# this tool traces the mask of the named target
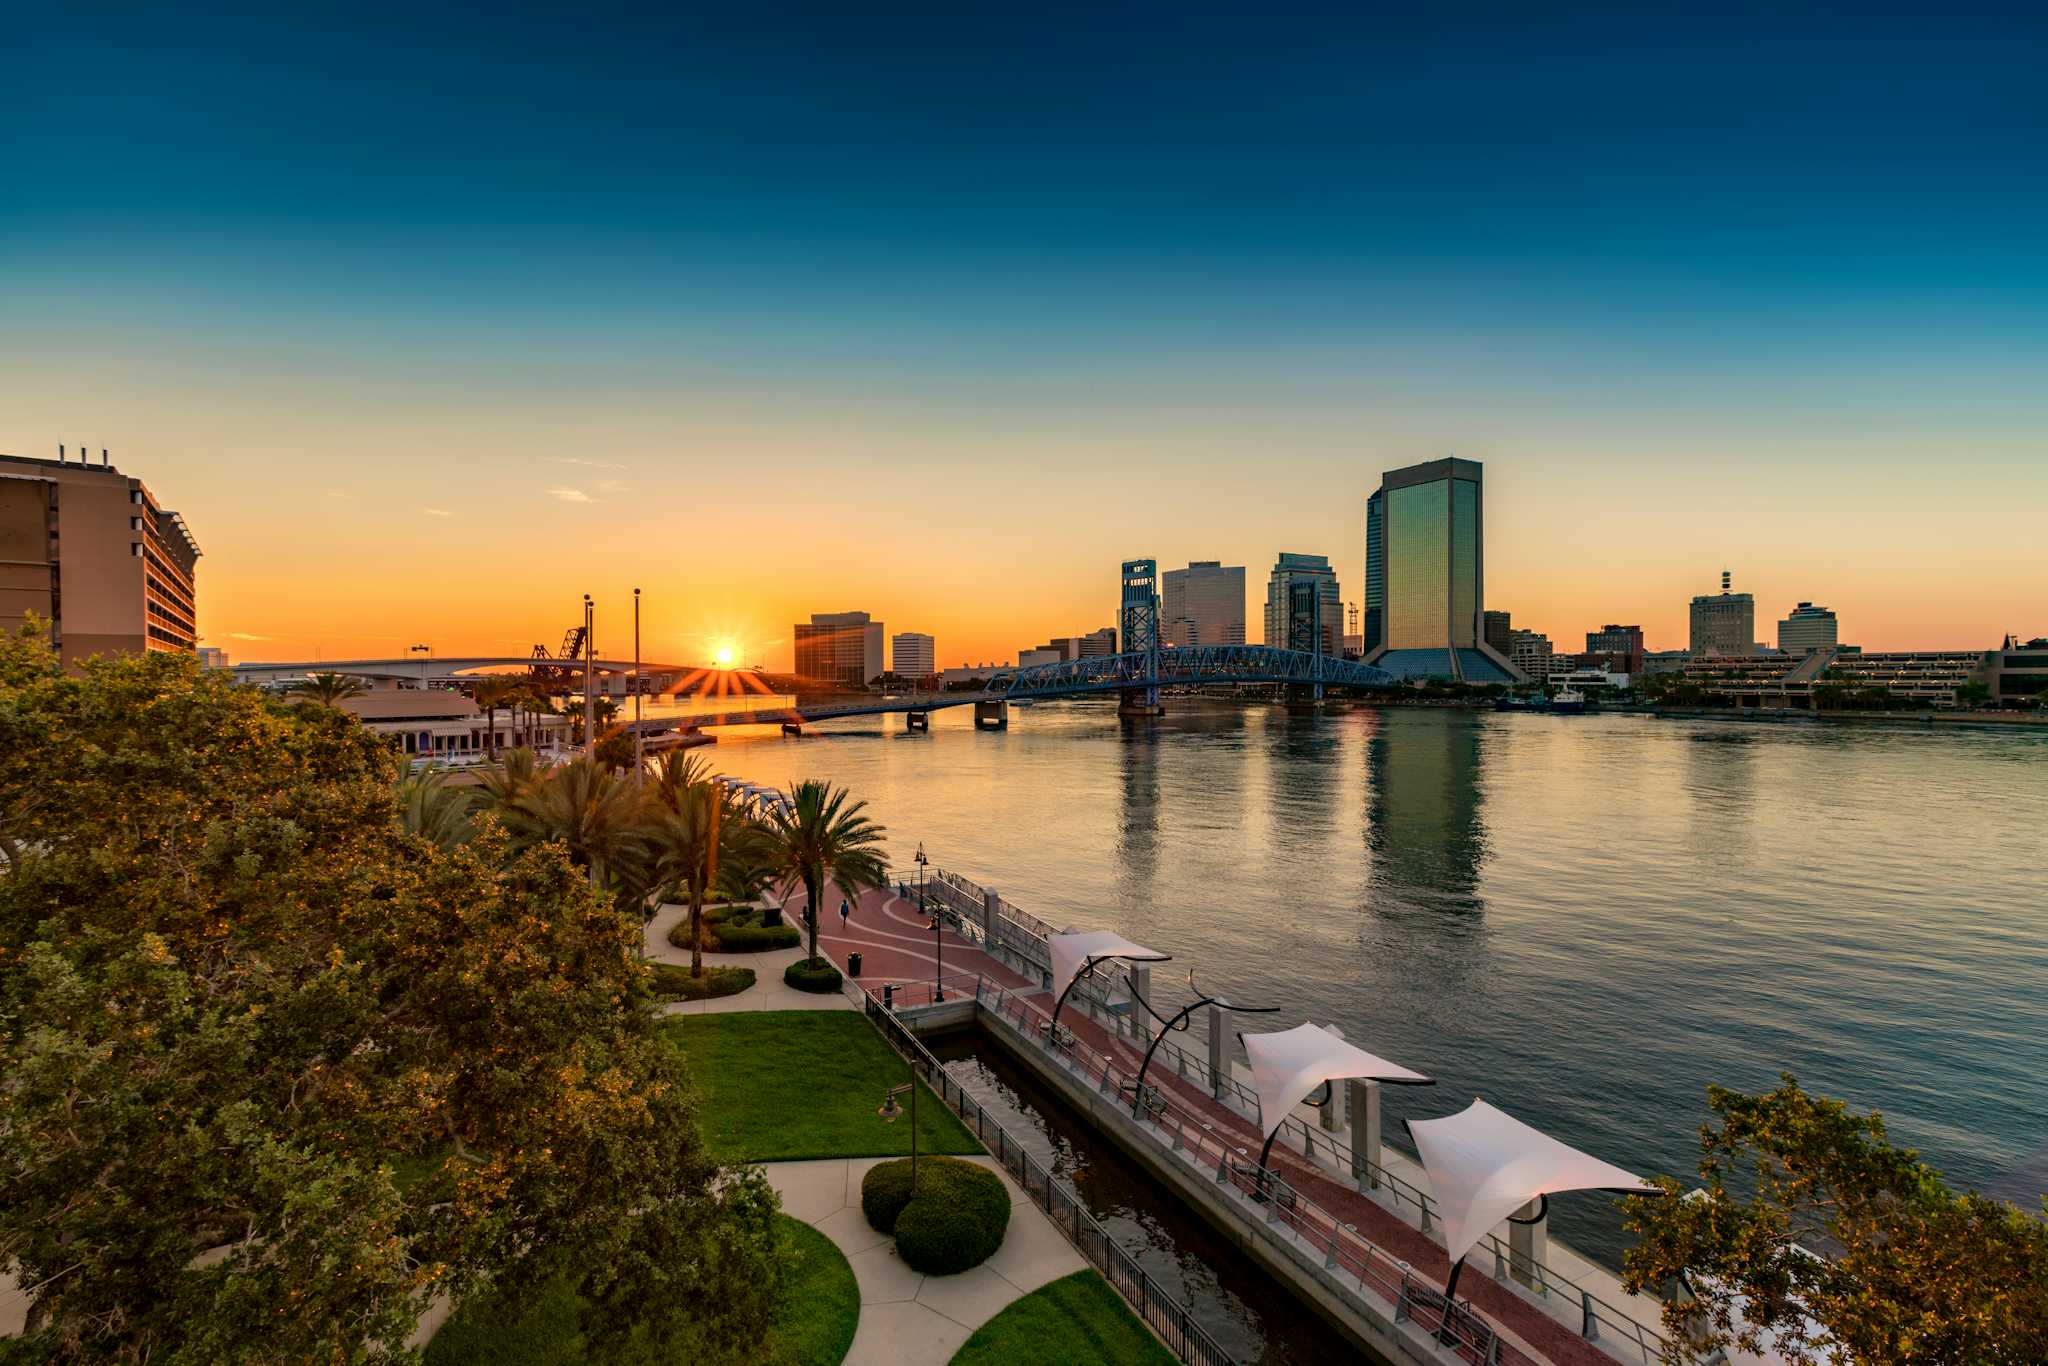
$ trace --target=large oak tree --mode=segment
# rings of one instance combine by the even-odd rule
[[[75,677],[58,672],[41,641],[24,635],[0,645],[0,1260],[33,1294],[28,1338],[15,1349],[73,1362],[333,1362],[395,1358],[426,1305],[491,1285],[516,1293],[568,1269],[592,1310],[586,1329],[598,1344],[632,1331],[714,1361],[759,1339],[778,1291],[772,1194],[756,1170],[721,1170],[703,1153],[680,1058],[656,1037],[636,944],[639,931],[552,845],[515,851],[492,819],[451,849],[405,833],[393,793],[393,758],[350,718],[330,708],[289,708],[168,654],[90,663]]]

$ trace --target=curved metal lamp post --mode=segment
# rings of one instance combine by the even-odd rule
[[[1169,1020],[1159,1015],[1143,997],[1134,996],[1161,1026],[1146,1051],[1133,1086],[1133,1118],[1140,1118],[1143,1100],[1145,1076],[1158,1047],[1169,1031],[1187,1032],[1192,1014],[1198,1009],[1210,1005],[1236,1013],[1275,1013],[1280,1007],[1236,1007],[1219,998],[1209,998],[1196,987],[1194,969],[1190,968],[1188,974],[1189,991],[1197,998]]]
[[[885,1093],[883,1104],[878,1109],[877,1114],[885,1124],[892,1124],[903,1112],[903,1107],[897,1104],[897,1098],[908,1091],[910,1097],[911,1191],[916,1191],[918,1165],[917,1094],[915,1071],[914,1066],[912,1081],[894,1087]]]
[[[1115,955],[1104,955],[1089,959],[1074,975],[1057,999],[1047,1029],[1048,1046],[1052,1047],[1057,1036],[1057,1019],[1065,1001],[1075,988],[1099,966],[1115,960]],[[1162,955],[1145,961],[1171,961],[1171,955]],[[1133,993],[1134,999],[1140,999]]]

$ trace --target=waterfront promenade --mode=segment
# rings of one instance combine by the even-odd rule
[[[914,904],[889,891],[867,891],[842,923],[839,891],[827,890],[819,947],[844,968],[852,952],[862,954],[861,984],[878,997],[894,985],[905,1008],[928,1005],[934,973],[934,933]],[[1578,1315],[1579,1305],[1545,1307],[1526,1291],[1489,1278],[1485,1254],[1474,1251],[1459,1291],[1500,1333],[1503,1358],[1577,1366],[1605,1366],[1643,1359],[1639,1342],[1591,1342],[1565,1320]],[[1418,1281],[1441,1287],[1449,1272],[1447,1257],[1432,1237],[1375,1198],[1299,1153],[1275,1144],[1272,1166],[1303,1199],[1345,1224],[1356,1237],[1381,1251],[1387,1264],[1406,1263]],[[1052,1005],[1052,993],[949,928],[940,933],[946,996],[958,1002],[974,995],[978,978],[985,1001],[1000,998],[1003,1017],[1037,1039]],[[1145,1080],[1168,1097],[1175,1125],[1191,1125],[1226,1151],[1255,1155],[1263,1139],[1255,1122],[1212,1096],[1198,1077],[1183,1076],[1165,1057],[1156,1059]],[[1107,1028],[1070,1001],[1060,1020],[1074,1035],[1077,1055],[1108,1062],[1120,1076],[1136,1074],[1148,1036]],[[1624,1294],[1613,1276],[1572,1258],[1574,1277],[1596,1278],[1595,1293],[1612,1305],[1632,1301],[1630,1311],[1654,1329],[1655,1305]],[[1418,1165],[1402,1162],[1402,1178],[1426,1190],[1427,1182]],[[803,898],[800,889],[786,902],[786,917],[800,924]],[[1323,1224],[1322,1243],[1335,1233]]]

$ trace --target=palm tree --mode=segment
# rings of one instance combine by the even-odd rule
[[[673,752],[666,756],[645,796],[644,832],[655,873],[654,882],[664,901],[679,893],[687,900],[690,931],[692,977],[701,976],[701,914],[707,893],[719,876],[721,844],[729,827],[728,795],[711,779],[707,766],[693,756]]]
[[[553,842],[561,844],[574,864],[587,870],[593,885],[616,883],[642,851],[641,813],[634,789],[594,761],[580,757],[550,769],[506,798],[499,813],[517,849]]]
[[[485,711],[487,724],[487,755],[496,755],[496,714],[498,709],[509,704],[516,710],[518,699],[524,688],[522,681],[510,676],[500,675],[479,679],[473,690],[474,701]]]
[[[537,756],[533,750],[522,746],[512,750],[505,755],[497,770],[480,770],[481,793],[484,804],[491,807],[502,807],[536,786],[542,779]]]
[[[401,821],[408,833],[430,840],[446,851],[467,841],[475,833],[469,814],[476,797],[475,789],[449,787],[447,773],[430,765],[415,774],[403,769],[394,789],[399,803]]]
[[[318,672],[310,675],[305,679],[290,686],[287,692],[300,698],[301,702],[333,707],[341,701],[361,695],[365,689],[356,679],[332,672]]]
[[[849,792],[823,781],[809,780],[795,785],[786,804],[772,808],[763,838],[768,863],[776,872],[800,880],[807,895],[810,962],[818,964],[817,943],[821,897],[828,880],[856,898],[862,889],[882,887],[887,869],[879,849],[886,831],[863,815],[865,801],[848,802]]]

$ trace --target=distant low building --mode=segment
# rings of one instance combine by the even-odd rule
[[[198,647],[197,654],[202,669],[215,670],[227,669],[231,667],[227,651],[218,647]]]
[[[884,672],[883,645],[883,623],[872,621],[867,612],[814,613],[809,623],[798,623],[793,628],[795,651],[794,672],[801,677],[832,682],[851,689],[861,689]]]
[[[1778,649],[1786,654],[1797,656],[1821,649],[1832,649],[1839,644],[1838,620],[1834,612],[1809,602],[1799,602],[1789,616],[1778,623]]]
[[[1021,669],[1068,662],[1068,657],[1063,650],[1050,646],[1021,650],[1018,658],[1017,667]]]
[[[337,707],[356,716],[366,729],[392,743],[405,755],[430,757],[455,764],[487,757],[489,730],[482,709],[466,695],[452,690],[384,687],[338,701]],[[571,742],[571,719],[560,714],[521,715],[520,726],[534,729],[541,748],[559,748]],[[514,747],[512,712],[501,709],[496,726],[499,749]]]
[[[899,677],[912,680],[928,677],[936,672],[936,653],[935,638],[931,635],[914,632],[901,632],[891,638],[891,671]]]
[[[1518,671],[1529,679],[1543,681],[1553,676],[1570,672],[1576,665],[1571,655],[1558,655],[1546,634],[1524,630],[1516,630],[1511,639],[1510,661]]]
[[[1599,630],[1587,632],[1585,653],[1581,657],[1581,663],[1594,664],[1633,676],[1642,672],[1645,652],[1643,628],[1639,625],[1610,624],[1602,625]]]
[[[1691,653],[1697,656],[1710,654],[1733,657],[1749,656],[1756,652],[1754,600],[1752,594],[1731,592],[1731,573],[1722,571],[1720,595],[1696,595],[1691,600],[1689,611]]]
[[[1011,671],[1014,666],[1000,661],[952,667],[942,670],[939,675],[941,687],[948,687],[969,682],[985,682],[996,675]]]
[[[1835,650],[1817,650],[1801,656],[1753,653],[1740,656],[1700,655],[1688,662],[1683,671],[1686,680],[1726,699],[1733,705],[1805,708],[1826,700],[1829,689],[1843,694],[1880,693],[1895,701],[1939,707],[1957,706],[1961,689],[1972,682],[1986,680],[1993,651],[1859,651],[1847,647]]]
[[[2009,635],[2001,648],[1987,659],[1987,682],[1995,704],[2004,707],[2037,707],[2048,697],[2048,638],[2036,637],[2022,644]]]

